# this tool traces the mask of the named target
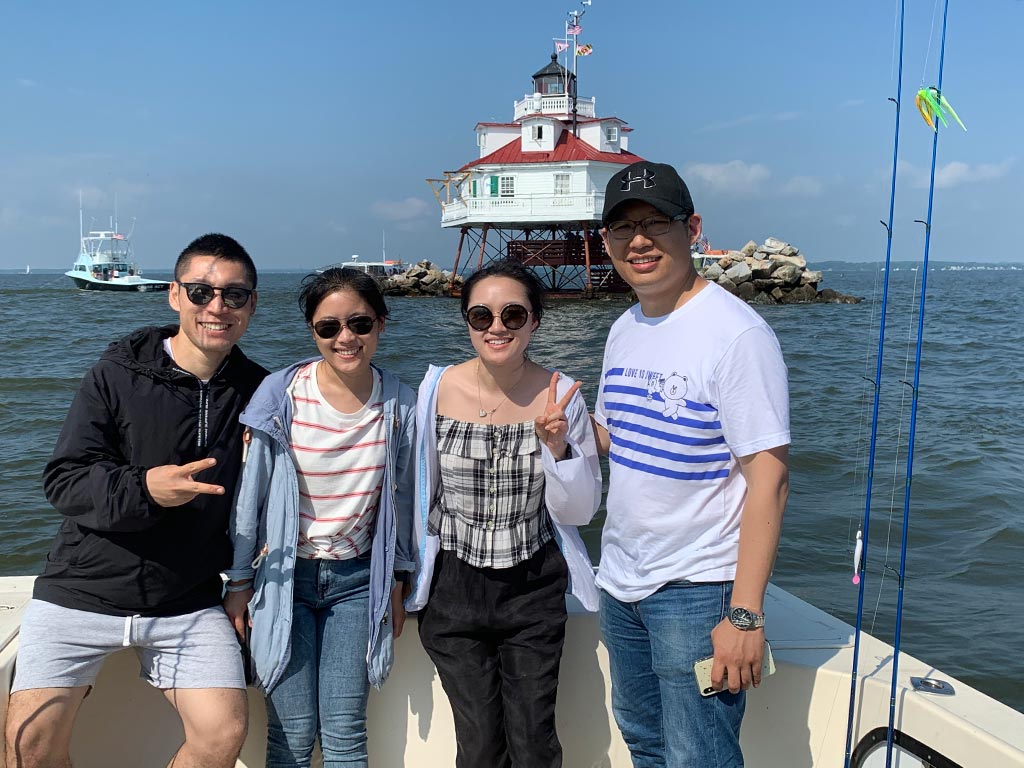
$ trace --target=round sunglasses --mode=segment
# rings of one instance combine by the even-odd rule
[[[210,303],[219,290],[224,306],[233,309],[240,309],[248,303],[254,291],[246,288],[236,287],[217,288],[208,284],[197,282],[179,283],[185,291],[187,297],[191,303],[200,306],[204,306]]]
[[[528,320],[531,313],[527,308],[519,304],[512,303],[503,307],[498,316],[506,330],[515,331],[524,327]],[[491,327],[495,316],[491,309],[483,305],[474,305],[465,312],[465,318],[470,327],[478,331],[486,331]]]
[[[352,333],[360,336],[367,335],[373,330],[376,320],[368,315],[355,315],[344,321],[334,318],[328,318],[322,319],[313,324],[313,329],[317,336],[323,339],[331,339],[338,335],[343,327],[347,327]]]

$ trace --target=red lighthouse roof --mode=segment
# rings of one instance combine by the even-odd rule
[[[498,164],[502,165],[578,161],[600,161],[628,165],[644,159],[628,151],[616,152],[603,152],[572,135],[571,131],[563,131],[551,152],[535,151],[523,152],[522,142],[517,138],[489,154],[466,164],[459,169],[461,171],[481,165]]]

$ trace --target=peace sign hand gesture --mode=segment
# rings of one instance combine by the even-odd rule
[[[212,468],[218,462],[213,458],[207,458],[183,465],[163,465],[146,470],[145,481],[150,495],[160,507],[175,507],[189,502],[201,494],[223,495],[226,491],[222,486],[199,482],[193,479],[194,475],[204,470]]]
[[[564,457],[566,452],[568,428],[568,422],[565,411],[567,405],[582,385],[579,381],[575,382],[561,400],[557,400],[557,386],[560,373],[556,372],[552,375],[548,390],[548,396],[544,413],[535,419],[535,429],[538,436],[548,448],[556,461]]]

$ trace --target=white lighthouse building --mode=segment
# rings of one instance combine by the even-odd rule
[[[606,183],[619,168],[642,159],[628,151],[630,129],[620,117],[598,117],[595,98],[576,97],[576,75],[562,66],[553,53],[549,64],[533,75],[533,91],[514,103],[511,123],[478,123],[475,129],[479,156],[440,179],[429,179],[442,208],[441,226],[460,230],[454,271],[470,272],[491,260],[507,258],[541,270],[553,291],[584,293],[622,288],[598,237]]]

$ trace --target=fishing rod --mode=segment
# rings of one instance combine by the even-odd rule
[[[920,89],[917,104],[926,120],[933,128],[933,137],[927,212],[925,221],[918,220],[925,228],[925,239],[921,271],[922,275],[919,301],[916,346],[907,455],[900,560],[898,575],[898,590],[888,724],[886,740],[886,768],[891,768],[892,762],[898,671],[902,626],[902,615],[913,463],[926,297],[935,182],[939,121],[945,123],[941,109],[936,109],[934,113],[921,107],[922,97],[928,106],[933,103],[949,106],[942,95],[942,83],[949,0],[944,0],[944,6],[937,83],[934,89]],[[960,122],[952,108],[948,108],[955,118]]]
[[[881,222],[886,231],[886,252],[881,304],[878,345],[875,377],[873,381],[874,395],[869,451],[866,475],[865,508],[861,527],[858,531],[854,557],[854,572],[853,583],[858,585],[858,596],[850,690],[844,768],[849,768],[851,759],[861,634],[862,627],[871,508],[873,474],[876,451],[879,416],[880,386],[881,382],[892,247],[895,198],[898,160],[904,41],[905,0],[901,0],[899,24],[899,60],[896,98],[888,98],[895,106],[895,120],[889,213],[887,222]]]

